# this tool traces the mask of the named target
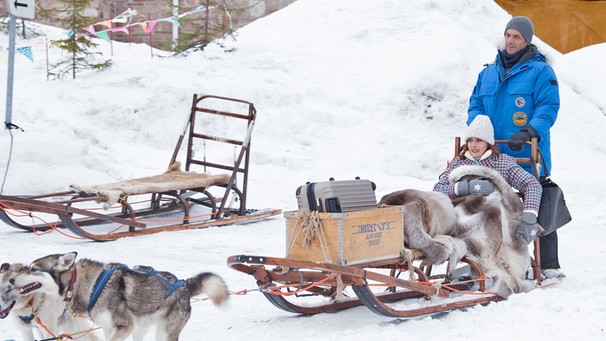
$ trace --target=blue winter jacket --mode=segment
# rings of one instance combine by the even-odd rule
[[[558,83],[554,71],[545,61],[545,56],[538,52],[537,47],[532,44],[530,50],[507,73],[501,62],[501,54],[498,53],[494,63],[487,66],[480,72],[476,85],[470,98],[467,124],[469,125],[477,115],[486,115],[490,117],[495,131],[495,140],[506,140],[529,124],[536,131],[540,138],[538,144],[548,171],[551,172],[550,129],[556,120],[560,104]],[[510,150],[506,144],[499,144],[500,152],[515,157],[530,157],[531,148],[526,144],[521,151],[515,152]],[[532,173],[530,165],[521,165],[528,171]],[[545,176],[545,171],[542,167],[540,175]]]

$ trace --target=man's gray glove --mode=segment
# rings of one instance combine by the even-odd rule
[[[494,188],[493,184],[489,181],[483,178],[475,178],[477,179],[465,180],[455,183],[454,191],[457,196],[464,196],[472,194],[481,194],[486,195],[491,194]]]
[[[534,213],[526,211],[522,216],[522,222],[515,234],[516,238],[523,237],[528,244],[532,242],[536,238],[538,231],[537,221],[537,217]]]

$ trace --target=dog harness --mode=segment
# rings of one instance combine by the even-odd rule
[[[117,267],[111,267],[113,268],[103,270],[99,277],[97,279],[94,286],[89,300],[89,304],[87,308],[88,313],[90,316],[90,312],[98,300],[106,285],[114,271],[119,268],[120,269],[128,268],[126,265],[122,264]]]
[[[92,290],[87,309],[89,316],[92,309],[98,300],[111,276],[115,270],[120,269],[129,269],[127,265],[121,264],[118,266],[103,270],[99,277],[98,277]],[[158,274],[158,271],[151,269],[149,270],[139,269],[134,271],[156,275],[168,288],[169,290],[165,298],[167,298],[178,288],[186,284],[184,280],[178,280],[173,284]]]
[[[181,279],[177,280],[174,284],[171,283],[163,277],[159,275],[157,270],[153,269],[145,270],[147,269],[138,269],[134,271],[156,275],[167,287],[168,287],[169,291],[165,297],[165,299],[169,297],[176,289],[184,285],[185,281]]]

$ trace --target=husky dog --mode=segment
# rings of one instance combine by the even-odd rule
[[[407,189],[401,191],[393,192],[382,197],[378,205],[404,205],[404,238],[409,247],[421,251],[424,255],[424,262],[429,265],[434,264],[440,264],[448,260],[455,266],[465,254],[467,250],[464,242],[452,237],[457,227],[457,216],[453,205],[447,195],[438,192]]]
[[[229,297],[225,283],[220,276],[208,272],[200,273],[185,280],[179,280],[173,275],[167,272],[157,272],[150,267],[140,266],[134,269],[130,269],[124,265],[114,263],[106,264],[88,259],[81,259],[76,262],[77,252],[63,254],[54,254],[36,260],[29,265],[31,270],[13,278],[14,285],[19,285],[23,282],[31,282],[31,276],[39,275],[43,271],[47,272],[59,286],[59,291],[48,293],[61,296],[69,312],[78,316],[86,316],[103,329],[106,340],[118,341],[123,340],[132,335],[134,340],[141,340],[154,324],[156,328],[157,340],[176,341],[191,314],[190,298],[204,292],[218,306]]]
[[[528,245],[522,238],[516,238],[515,234],[521,223],[521,218],[523,211],[523,205],[519,196],[497,171],[487,167],[466,165],[454,169],[449,176],[449,181],[453,183],[472,177],[484,177],[493,183],[495,189],[489,196],[477,195],[471,195],[454,199],[453,203],[457,212],[458,222],[458,236],[464,240],[468,249],[467,258],[475,262],[483,271],[485,275],[491,277],[493,282],[489,290],[505,298],[513,293],[526,292],[534,287],[534,283],[525,279],[525,274],[531,264]]]
[[[27,265],[16,263],[3,263],[0,269],[0,318],[6,318],[9,314],[20,330],[24,341],[34,341],[34,329],[38,330],[43,339],[54,338],[62,334],[74,335],[78,333],[77,339],[93,341],[99,340],[92,331],[90,321],[83,319],[78,319],[66,313],[62,297],[58,295],[59,288],[48,273],[42,272],[38,280],[19,287],[11,285],[9,280],[27,269]],[[48,295],[38,290],[43,286],[47,286],[46,291],[54,293]]]

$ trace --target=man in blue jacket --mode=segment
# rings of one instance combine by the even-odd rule
[[[498,51],[495,61],[484,68],[480,73],[470,99],[467,124],[471,123],[477,115],[488,115],[493,123],[495,140],[507,140],[508,144],[499,144],[501,153],[524,158],[530,157],[531,149],[525,142],[537,137],[546,169],[542,168],[539,175],[543,177],[551,170],[550,129],[556,120],[560,104],[558,81],[552,68],[547,64],[545,56],[539,52],[537,47],[531,44],[535,29],[529,18],[522,16],[512,18],[506,26],[504,33],[504,47]],[[555,231],[540,238],[541,266],[544,276],[561,278],[565,276],[559,269],[557,235]],[[530,165],[522,165],[526,170],[534,174]]]

